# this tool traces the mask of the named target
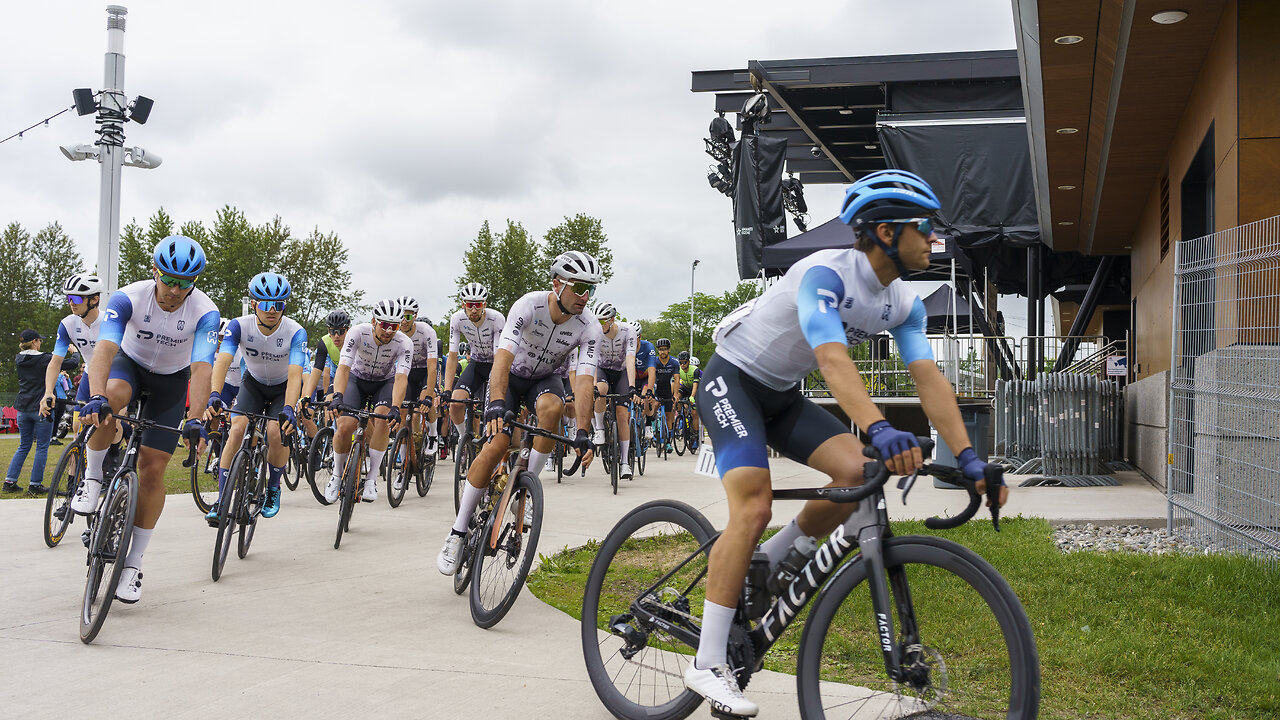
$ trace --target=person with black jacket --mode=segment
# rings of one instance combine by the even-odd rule
[[[20,351],[15,360],[19,382],[18,396],[15,405],[20,436],[19,446],[9,465],[3,487],[4,492],[21,492],[18,479],[34,440],[36,449],[28,492],[35,494],[47,493],[48,489],[43,485],[44,470],[53,424],[50,419],[41,415],[40,406],[45,386],[45,372],[51,357],[50,353],[39,351],[43,338],[34,329],[23,330],[20,336]],[[73,355],[64,359],[64,367],[69,370],[74,369],[78,361]]]

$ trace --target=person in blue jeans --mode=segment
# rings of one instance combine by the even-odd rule
[[[15,359],[19,383],[18,397],[15,403],[20,439],[18,448],[10,461],[3,487],[3,492],[21,492],[19,476],[34,442],[36,449],[33,461],[31,479],[26,491],[34,494],[46,494],[48,490],[43,484],[44,471],[53,424],[51,419],[40,416],[40,404],[44,390],[44,376],[52,354],[39,351],[43,338],[35,330],[27,329],[20,334],[20,351]],[[65,360],[68,369],[74,368],[77,361],[73,356]]]

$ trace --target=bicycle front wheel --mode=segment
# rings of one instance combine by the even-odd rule
[[[246,454],[242,451],[237,452],[227,473],[227,479],[224,491],[219,499],[218,528],[215,543],[211,573],[214,582],[219,580],[229,553],[236,525],[237,517],[247,479]]]
[[[328,506],[330,503],[325,496],[324,490],[335,471],[333,467],[334,461],[332,442],[334,431],[332,427],[325,427],[318,431],[310,443],[307,460],[307,479],[314,497],[320,504]]]
[[[340,505],[338,522],[334,545],[335,550],[339,548],[344,531],[349,530],[350,519],[357,497],[360,475],[362,471],[361,457],[363,448],[358,445],[353,445],[344,469],[339,501]]]
[[[541,484],[533,474],[525,471],[516,476],[506,507],[495,506],[487,519],[472,557],[470,607],[473,620],[479,627],[488,628],[498,623],[512,607],[527,577],[536,554],[543,514],[543,494]]]
[[[302,431],[296,427],[292,436],[285,439],[290,452],[286,466],[286,471],[283,478],[285,486],[291,491],[296,491],[305,473],[306,459],[306,445],[299,437]]]
[[[416,482],[416,489],[419,497],[425,497],[429,491],[433,481],[434,475],[434,471],[438,462],[436,453],[431,453],[419,452],[418,459],[419,464],[414,474]]]
[[[386,455],[387,459],[384,475],[387,487],[387,497],[389,505],[394,509],[402,503],[406,488],[406,484],[411,476],[412,459],[410,455],[410,430],[406,426],[397,432],[391,445]]]
[[[197,507],[202,514],[209,511],[218,494],[217,471],[219,464],[222,447],[222,435],[220,431],[210,432],[204,453],[199,453],[190,468],[190,480],[192,496]]]
[[[684,687],[683,676],[696,650],[663,629],[640,621],[631,614],[632,605],[640,602],[668,622],[698,630],[704,597],[707,553],[698,551],[716,532],[702,513],[680,501],[660,500],[641,505],[623,517],[606,536],[591,567],[584,594],[581,625],[583,656],[593,688],[607,709],[620,719],[678,720],[691,714],[702,701],[702,696]],[[670,572],[672,576],[652,594],[638,597]]]
[[[467,474],[470,464],[474,458],[475,450],[472,440],[472,434],[468,432],[463,434],[458,443],[455,454],[454,489],[454,503],[455,513],[459,510],[462,493],[464,489],[464,485],[467,481]]]
[[[897,683],[887,678],[879,628],[870,621],[875,617],[869,592],[854,592],[867,576],[867,565],[858,558],[835,575],[817,600],[806,623],[800,643],[797,678],[802,718],[901,718],[915,715],[1030,720],[1037,716],[1040,692],[1040,670],[1032,629],[1019,600],[997,570],[970,549],[945,539],[925,536],[905,536],[885,540],[884,553],[894,618],[905,678]]]
[[[101,629],[113,600],[130,546],[135,519],[137,498],[137,476],[130,472],[118,482],[113,482],[108,488],[108,495],[97,517],[98,526],[91,536],[87,574],[80,621],[80,636],[83,643],[91,643]]]
[[[265,455],[258,453],[255,465],[259,470],[248,479],[238,506],[238,518],[239,532],[237,552],[239,558],[244,559],[247,555],[265,499],[265,490],[268,477],[268,467]]]
[[[686,448],[686,429],[687,425],[685,417],[683,414],[677,416],[676,425],[672,434],[672,444],[678,456],[683,456]]]
[[[84,472],[84,465],[81,447],[78,443],[71,443],[63,452],[51,477],[46,501],[44,531],[44,538],[48,548],[56,547],[64,536],[75,515],[70,508],[70,502],[78,488]]]

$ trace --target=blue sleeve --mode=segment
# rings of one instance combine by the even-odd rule
[[[52,355],[59,357],[65,357],[70,343],[71,342],[64,325],[60,323],[58,326],[55,346]]]
[[[299,328],[292,339],[289,360],[290,365],[296,365],[305,368],[307,365],[307,334],[305,328]]]
[[[217,338],[220,321],[220,314],[216,309],[208,312],[198,321],[195,335],[193,339],[191,362],[203,362],[212,363],[218,344]]]
[[[804,336],[812,348],[832,342],[848,345],[838,307],[844,296],[843,282],[834,270],[827,266],[817,265],[808,270],[801,279],[797,297],[798,318]]]
[[[132,303],[127,294],[117,291],[112,294],[105,309],[103,322],[99,332],[98,341],[108,341],[120,345],[132,313]]]
[[[917,297],[906,320],[896,327],[890,330],[897,344],[904,363],[909,366],[914,361],[923,359],[934,360],[934,355],[925,333],[927,314],[921,298]]]
[[[239,344],[241,340],[240,327],[238,319],[233,319],[228,324],[226,328],[222,333],[222,343],[218,352],[229,354],[234,357],[239,348]]]

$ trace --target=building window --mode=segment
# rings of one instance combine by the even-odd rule
[[[1160,178],[1160,258],[1162,262],[1169,251],[1171,242],[1170,237],[1170,188],[1169,177],[1167,173]]]

